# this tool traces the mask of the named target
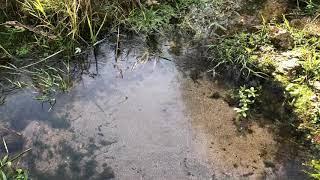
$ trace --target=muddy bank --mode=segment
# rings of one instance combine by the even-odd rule
[[[182,58],[176,57],[165,52],[162,56],[167,58],[152,58],[148,61],[142,58],[146,52],[143,44],[132,42],[130,47],[124,49],[116,64],[114,56],[114,47],[108,43],[99,47],[98,66],[99,74],[95,77],[96,69],[94,65],[70,93],[61,95],[57,98],[57,102],[52,111],[48,112],[49,107],[34,101],[28,90],[7,98],[7,103],[0,107],[0,114],[3,120],[12,128],[22,132],[26,139],[25,146],[33,148],[32,153],[25,158],[25,166],[30,167],[32,179],[190,179],[304,179],[305,175],[301,171],[301,157],[297,156],[298,149],[284,140],[279,141],[276,129],[271,123],[260,126],[253,119],[249,126],[250,131],[241,132],[234,122],[235,115],[234,110],[220,96],[212,96],[212,93],[223,94],[225,90],[200,74],[197,68],[183,69],[181,62]],[[292,153],[284,151],[285,147],[295,148]]]
[[[231,179],[247,178],[254,179],[303,179],[307,178],[302,170],[303,168],[301,164],[305,153],[286,139],[279,138],[278,131],[280,131],[279,127],[266,119],[252,119],[241,122],[237,122],[235,112],[222,97],[226,91],[217,84],[203,80],[199,80],[199,85],[196,87],[187,83],[184,87],[188,90],[183,93],[186,101],[188,112],[192,121],[192,126],[195,131],[195,141],[197,144],[198,152],[202,152],[204,157],[214,169],[216,179],[230,178]],[[221,93],[221,97],[217,95]]]

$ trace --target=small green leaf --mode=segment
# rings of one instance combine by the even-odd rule
[[[2,160],[2,162],[3,164],[7,162],[8,158],[8,155],[4,156],[4,158]]]

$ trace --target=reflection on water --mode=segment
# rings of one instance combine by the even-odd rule
[[[33,147],[32,153],[25,158],[25,164],[30,168],[33,179],[168,179],[174,179],[255,178],[289,178],[290,174],[298,179],[302,177],[298,169],[299,161],[290,159],[279,163],[276,158],[279,147],[279,142],[275,141],[274,132],[270,131],[270,127],[261,127],[255,124],[251,125],[252,133],[245,136],[239,135],[233,121],[235,115],[232,107],[228,106],[223,100],[210,98],[213,92],[223,92],[221,88],[207,80],[195,81],[181,72],[181,59],[177,57],[172,57],[168,54],[164,55],[167,59],[153,60],[143,63],[137,63],[137,57],[144,53],[140,44],[134,44],[135,48],[126,50],[116,65],[114,61],[114,49],[107,44],[100,46],[98,60],[99,75],[93,77],[89,75],[83,75],[82,81],[78,83],[70,93],[60,95],[53,110],[48,112],[49,107],[33,100],[31,90],[22,91],[10,97],[5,105],[0,107],[0,114],[1,120],[17,131],[21,131],[25,138],[25,147]],[[179,69],[174,62],[168,60],[178,59]]]

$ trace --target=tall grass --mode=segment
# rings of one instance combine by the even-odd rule
[[[33,0],[25,0],[21,2],[23,11],[27,14],[31,15],[37,20],[36,27],[51,34],[59,36],[63,36],[65,35],[69,37],[73,40],[81,39],[83,40],[88,38],[85,31],[81,32],[81,30],[90,29],[91,40],[94,41],[98,31],[95,31],[93,25],[93,21],[99,21],[99,12],[93,11],[93,4],[91,0]],[[100,23],[102,27],[104,23]]]
[[[96,42],[99,35],[104,28],[110,28],[105,26],[108,24],[117,24],[113,22],[106,23],[109,21],[119,20],[124,14],[128,14],[131,10],[140,6],[140,0],[64,0],[22,0],[18,2],[21,5],[23,13],[33,17],[36,21],[35,24],[37,29],[57,36],[58,37],[65,36],[69,37],[73,40],[80,41],[78,40],[92,43]]]

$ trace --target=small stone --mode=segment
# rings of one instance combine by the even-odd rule
[[[302,66],[301,65],[299,62],[299,59],[297,58],[292,58],[290,59],[284,60],[280,62],[278,68],[276,69],[280,72],[285,74],[292,73],[292,72]]]
[[[316,90],[320,91],[320,81],[315,81],[313,84],[313,86]]]
[[[209,98],[214,99],[218,99],[222,96],[217,92],[213,92],[215,93],[211,93],[213,94],[209,96]]]
[[[318,98],[317,95],[313,95],[312,97],[311,95],[311,101],[314,102],[318,102]]]
[[[291,49],[293,48],[294,44],[294,40],[290,33],[284,29],[278,28],[276,27],[272,27],[271,30],[272,34],[271,35],[271,41],[276,48],[284,50]]]

